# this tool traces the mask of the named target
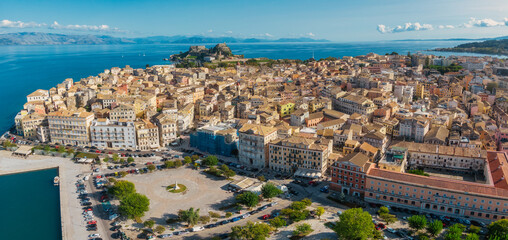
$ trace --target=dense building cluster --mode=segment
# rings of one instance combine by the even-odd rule
[[[330,177],[331,189],[362,198],[368,202],[390,205],[433,213],[494,220],[508,217],[508,65],[499,59],[488,57],[438,57],[420,54],[408,55],[385,55],[370,54],[362,56],[319,60],[274,62],[238,61],[235,66],[211,68],[177,68],[172,65],[160,65],[139,69],[115,67],[98,75],[75,82],[70,78],[50,90],[38,90],[29,95],[23,109],[15,118],[17,132],[28,139],[57,144],[116,149],[133,149],[147,151],[169,146],[183,135],[190,135],[190,145],[204,152],[238,158],[240,163],[256,168],[264,168],[282,174],[309,178]]]

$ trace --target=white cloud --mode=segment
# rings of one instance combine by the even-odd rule
[[[453,29],[456,27],[452,25],[439,25],[438,28],[441,29]]]
[[[210,29],[206,32],[211,33],[213,32],[213,29]]]
[[[313,37],[316,35],[311,32],[310,32],[306,34],[309,35],[307,36]]]
[[[479,19],[474,18],[470,18],[470,20],[466,23],[462,24],[461,27],[469,28],[474,27],[490,27],[503,26],[507,24],[506,18],[504,22],[498,21],[489,18]]]
[[[0,22],[0,28],[36,28],[46,26],[46,24],[42,23],[28,22],[16,21],[12,21],[5,19],[1,21]]]
[[[117,28],[113,28],[107,25],[62,25],[57,22],[58,21],[53,21],[55,22],[48,27],[51,29],[64,29],[68,30],[85,31],[106,32],[121,32],[123,31]]]
[[[395,27],[391,28],[384,25],[379,25],[377,26],[377,30],[381,33],[394,33],[412,31],[416,31],[433,30],[433,26],[430,24],[421,24],[417,22],[413,23],[406,23],[403,25],[399,25]]]
[[[268,33],[266,33],[262,35],[264,35],[264,36],[268,37],[272,37],[274,36]]]
[[[234,32],[232,31],[227,31],[224,33],[228,34],[232,34]]]

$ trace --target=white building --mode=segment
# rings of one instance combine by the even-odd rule
[[[136,133],[133,121],[122,120],[118,121],[114,121],[107,119],[102,118],[93,121],[91,127],[91,142],[92,146],[99,148],[132,149],[136,149]]]
[[[273,140],[277,139],[277,129],[272,127],[254,124],[245,124],[239,131],[239,159],[240,163],[251,166],[259,168],[263,168],[268,167],[268,143]]]

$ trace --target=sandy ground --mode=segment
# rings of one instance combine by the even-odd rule
[[[62,223],[62,234],[64,240],[79,239],[86,239],[89,233],[86,231],[85,222],[81,216],[82,210],[77,197],[75,183],[77,179],[77,175],[90,170],[88,165],[83,165],[75,164],[68,159],[55,157],[34,155],[29,156],[27,159],[11,156],[11,152],[5,151],[0,151],[0,174],[3,174],[58,167],[61,179],[60,190],[61,211]]]

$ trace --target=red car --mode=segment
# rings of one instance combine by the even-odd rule
[[[261,218],[264,220],[268,220],[266,219],[270,218],[270,215],[266,214],[267,215],[263,215]]]
[[[98,223],[94,220],[92,221],[87,222],[87,224],[94,224]]]
[[[378,227],[381,229],[385,229],[387,227],[382,223],[378,223],[377,226]]]
[[[101,151],[100,150],[96,150],[96,153],[101,153]]]

